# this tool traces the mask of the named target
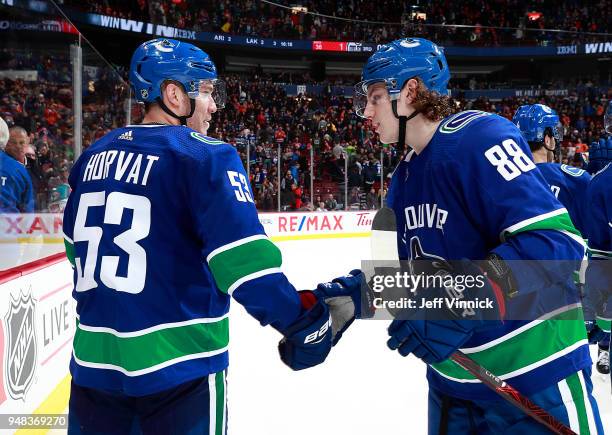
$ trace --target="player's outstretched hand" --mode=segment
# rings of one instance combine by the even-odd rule
[[[279,343],[278,348],[281,360],[293,370],[301,370],[323,363],[332,348],[331,318],[328,307],[323,300],[316,297],[314,292],[307,290],[299,292],[300,299],[305,310],[301,316],[288,328],[282,332],[284,336]]]
[[[336,278],[330,282],[319,284],[313,292],[317,298],[323,300],[329,308],[332,321],[332,344],[335,345],[340,339],[344,333],[356,318],[367,318],[372,316],[374,312],[371,294],[368,287],[365,283],[363,274],[360,270],[356,269],[341,277]],[[362,299],[362,289],[364,297]]]
[[[449,281],[449,285],[440,287],[432,286],[417,290],[421,298],[428,295],[431,300],[440,299],[473,300],[479,297],[494,301],[492,309],[453,309],[448,306],[429,312],[420,308],[405,310],[399,313],[400,318],[393,321],[388,330],[390,337],[387,343],[390,349],[398,351],[403,357],[411,353],[429,364],[440,362],[448,358],[470,338],[475,330],[500,323],[505,315],[505,295],[514,291],[514,281],[506,265],[499,258],[489,258],[480,265],[467,259],[456,261],[451,264],[440,259],[436,261],[420,260],[413,268],[432,276],[463,277],[463,281]],[[474,277],[473,282],[479,282],[474,278],[485,275],[482,284],[469,289],[451,286],[451,282],[465,282],[466,277]],[[427,258],[422,254],[413,258]]]
[[[437,320],[396,320],[389,325],[388,332],[391,337],[387,343],[388,347],[393,350],[397,350],[403,357],[412,354],[429,364],[440,362],[448,358],[457,350],[472,336],[473,332],[469,321]]]
[[[337,278],[330,282],[319,284],[315,290],[300,291],[299,295],[305,311],[288,329],[282,332],[284,337],[279,344],[280,359],[293,370],[299,370],[311,367],[322,363],[330,352],[332,346],[336,344],[344,332],[356,318],[370,317],[373,313],[372,297],[367,297],[362,303],[361,292],[364,279],[361,270],[353,270],[347,275]],[[366,296],[370,294],[365,291]]]

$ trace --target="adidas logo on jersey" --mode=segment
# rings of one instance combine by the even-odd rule
[[[133,141],[132,130],[130,130],[120,135],[117,139],[122,140],[126,140]]]

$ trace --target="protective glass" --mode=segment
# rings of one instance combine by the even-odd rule
[[[206,98],[210,97],[213,99],[218,109],[224,108],[226,101],[226,86],[224,81],[219,79],[209,80],[202,80],[190,82],[188,93],[190,98],[195,98],[201,95]]]
[[[368,104],[373,107],[386,102],[389,102],[399,97],[399,92],[389,94],[388,89],[391,88],[391,89],[395,88],[396,80],[392,78],[384,80],[368,80],[360,82],[354,86],[353,105],[354,112],[361,118],[366,118],[365,113],[364,113]]]
[[[555,138],[559,144],[563,139],[563,130],[564,132],[563,126],[559,121],[555,126],[551,127],[547,126],[537,126],[536,131],[535,141],[543,141],[546,134],[551,135]]]
[[[608,134],[612,134],[612,100],[608,102],[608,106],[604,115],[604,126],[605,130]]]
[[[556,126],[552,128],[553,136],[557,141],[559,143],[563,141],[563,134],[564,128],[560,121]]]

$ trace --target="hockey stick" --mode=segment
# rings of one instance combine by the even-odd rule
[[[461,351],[457,350],[450,358],[455,363],[471,374],[504,399],[555,433],[561,435],[577,435],[574,431],[543,409],[534,403],[510,385],[481,366]],[[378,211],[373,219],[371,240],[372,260],[397,260],[398,255],[397,246],[395,213],[389,208],[385,207]]]

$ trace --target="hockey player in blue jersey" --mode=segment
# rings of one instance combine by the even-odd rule
[[[597,369],[603,374],[610,374],[610,326],[612,315],[612,263],[612,200],[612,161],[594,175],[586,193],[586,206],[585,210],[586,236],[588,236],[590,257],[586,275],[586,290],[589,304],[595,314],[599,316],[597,328],[603,332],[598,341],[598,354]]]
[[[612,221],[611,214],[605,211],[610,209],[609,205],[612,201],[610,194],[610,169],[603,170],[612,164],[612,136],[600,138],[599,142],[593,142],[589,148],[589,159],[588,170],[594,175],[598,175],[597,181],[591,183],[588,191],[585,211],[588,215],[586,233],[588,237],[593,237],[593,242],[588,242],[592,248],[590,252],[591,260],[599,262],[611,258],[605,255],[606,247],[610,248]],[[606,271],[606,263],[594,263],[590,274],[593,287],[592,289],[587,288],[587,300],[589,308],[597,315],[597,324],[594,328],[593,333],[599,333],[598,342],[598,359],[596,365],[597,370],[603,374],[610,374],[610,349],[612,345],[611,335],[612,315],[612,296],[609,284],[606,293],[605,286],[594,285],[602,279],[595,279]],[[605,132],[612,135],[612,101],[610,101],[604,116],[604,124]],[[608,275],[608,283],[612,281]],[[608,273],[611,266],[607,266]]]
[[[318,286],[317,290],[297,292],[281,271],[281,252],[267,237],[259,221],[244,168],[234,147],[205,135],[214,112],[224,104],[224,88],[208,55],[194,45],[169,39],[157,39],[143,43],[133,54],[129,75],[137,100],[146,104],[143,123],[113,130],[89,147],[76,162],[68,179],[73,190],[65,209],[63,225],[67,255],[74,267],[74,297],[77,302],[77,324],[70,367],[72,377],[68,434],[225,434],[227,413],[225,393],[229,335],[228,320],[230,297],[234,298],[263,325],[271,325],[285,336],[278,347],[282,361],[297,371],[321,363],[361,307],[357,302],[362,279],[359,271]]]
[[[582,201],[591,177],[585,170],[554,162],[555,157],[560,150],[560,144],[563,139],[562,128],[557,113],[548,106],[541,104],[520,106],[512,120],[517,126],[530,147],[534,162],[550,187],[555,196],[567,210],[575,227],[583,234],[584,230],[581,213],[583,206]]]
[[[551,162],[558,151],[562,137],[558,114],[547,106],[540,104],[520,106],[513,119],[531,149],[534,161],[555,195],[568,211],[573,223],[586,239],[585,214],[590,211],[584,200],[591,178],[590,174],[584,170],[565,165]],[[592,292],[587,289],[584,293],[584,302],[585,321],[590,343],[597,344],[599,353],[596,368],[605,374],[609,373],[609,327],[606,329],[607,319],[601,319],[598,326],[596,318],[596,311],[592,305],[591,300]],[[591,144],[590,151],[594,157],[591,167],[600,169],[608,162],[605,147],[606,140],[602,139],[604,152],[599,152],[599,143]],[[577,281],[584,289],[584,266],[580,273]]]
[[[418,38],[406,38],[383,45],[368,60],[354,94],[355,112],[370,120],[382,143],[397,142],[400,150],[407,143],[412,149],[394,171],[388,199],[397,219],[399,259],[430,263],[430,268],[445,273],[457,273],[463,270],[445,270],[445,260],[454,260],[466,270],[485,269],[488,278],[484,289],[496,297],[498,311],[504,322],[395,319],[389,327],[389,347],[404,356],[412,353],[428,364],[430,434],[481,433],[549,433],[545,427],[498,397],[484,385],[448,358],[458,348],[485,368],[507,382],[578,433],[603,433],[597,405],[592,395],[590,376],[591,363],[578,292],[573,284],[571,268],[556,267],[557,262],[538,262],[516,268],[516,260],[566,260],[576,266],[583,257],[586,246],[572,223],[567,211],[556,199],[531,159],[529,147],[514,124],[498,115],[477,111],[468,111],[452,115],[447,88],[450,73],[442,50],[430,41]],[[530,321],[520,315],[532,314]]]

